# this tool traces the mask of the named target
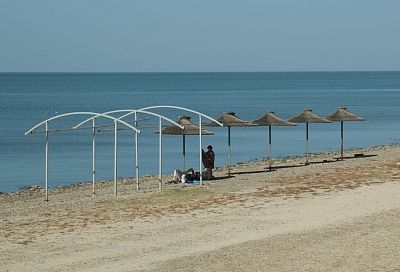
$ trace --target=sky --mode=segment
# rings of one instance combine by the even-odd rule
[[[314,71],[400,71],[400,1],[396,0],[203,0],[145,0],[141,1],[131,0],[0,0],[0,72],[195,72]]]

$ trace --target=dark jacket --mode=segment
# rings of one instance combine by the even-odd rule
[[[209,150],[206,152],[205,153],[203,149],[203,154],[202,158],[203,164],[205,168],[214,168],[215,157],[215,153],[211,150]]]

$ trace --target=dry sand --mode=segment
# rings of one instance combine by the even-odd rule
[[[235,176],[227,179],[224,168],[216,172],[216,180],[206,181],[204,186],[167,184],[161,193],[157,192],[157,180],[153,177],[143,178],[142,189],[135,192],[133,180],[119,180],[119,196],[114,198],[111,183],[105,182],[96,185],[96,197],[91,197],[91,184],[80,184],[51,191],[50,202],[45,203],[43,190],[38,189],[0,196],[0,271],[400,271],[400,144],[347,152],[348,157],[361,152],[369,156],[338,161],[331,160],[338,154],[317,154],[312,157],[313,164],[301,166],[302,158],[288,159],[275,162],[277,171],[265,172],[265,161],[237,165],[233,170]]]

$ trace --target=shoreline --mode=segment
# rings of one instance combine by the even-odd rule
[[[360,147],[347,150],[344,150],[344,157],[348,159],[356,158],[352,153],[358,154],[362,154],[395,146],[400,146],[400,143],[395,142],[385,145],[379,145],[367,147]],[[310,160],[323,160],[316,162],[310,162],[313,163],[326,163],[338,161],[337,159],[340,155],[340,153],[336,151],[330,151],[326,152],[311,152],[308,156]],[[37,184],[27,186],[22,186],[19,190],[8,192],[0,192],[0,198],[3,196],[12,196],[24,194],[43,193],[45,190],[44,186]],[[273,168],[280,167],[291,163],[300,165],[305,158],[305,155],[296,155],[294,156],[288,156],[273,158]],[[83,187],[92,187],[92,181],[77,181],[65,185],[48,188],[49,194],[51,193]],[[259,159],[250,160],[243,162],[237,162],[236,164],[231,166],[232,170],[239,169],[243,166],[252,165],[257,165],[265,163],[267,173],[268,158]],[[136,185],[136,177],[122,177],[117,179],[117,183]],[[151,180],[158,180],[158,175],[146,175],[139,178],[140,186],[144,183],[147,184]],[[95,183],[98,189],[104,186],[107,187],[112,186],[114,181],[111,179],[106,180],[99,180]],[[172,178],[172,174],[163,174],[163,187],[169,185],[168,183]],[[227,171],[227,165],[221,167],[217,167],[214,169],[214,173],[218,173],[219,176],[223,175],[224,171]]]

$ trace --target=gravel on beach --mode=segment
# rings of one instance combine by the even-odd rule
[[[110,181],[96,182],[96,195],[92,197],[92,183],[81,183],[49,190],[49,202],[44,201],[44,189],[38,185],[14,193],[0,194],[0,262],[4,271],[102,271],[106,270],[127,271],[316,271],[400,271],[399,246],[400,240],[400,198],[395,195],[400,192],[400,144],[389,145],[346,151],[344,161],[337,160],[338,153],[310,154],[310,165],[304,165],[304,157],[287,158],[274,161],[274,171],[267,170],[268,162],[260,161],[237,164],[232,169],[232,176],[228,178],[225,168],[217,169],[213,180],[205,180],[203,186],[198,185],[169,183],[173,176],[164,176],[163,191],[158,192],[158,178],[150,176],[140,178],[140,190],[136,190],[136,180],[132,178],[118,179],[118,195],[114,197],[114,184]]]

